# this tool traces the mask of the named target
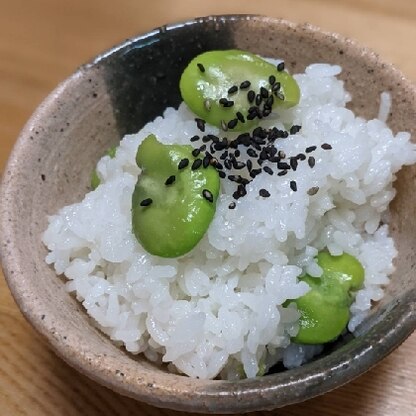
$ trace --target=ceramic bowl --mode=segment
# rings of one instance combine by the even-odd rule
[[[399,72],[372,52],[338,35],[326,33],[311,25],[296,25],[285,21],[265,17],[240,15],[207,17],[163,27],[124,42],[84,65],[54,90],[38,108],[21,133],[3,175],[1,190],[0,229],[2,239],[1,260],[10,289],[20,309],[36,330],[46,338],[58,355],[85,375],[122,394],[157,406],[188,411],[223,413],[235,413],[280,407],[319,395],[346,383],[369,369],[405,340],[416,326],[415,314],[416,282],[414,271],[416,264],[416,206],[416,166],[406,168],[401,171],[395,184],[397,195],[391,207],[391,231],[398,249],[397,267],[384,299],[375,306],[371,314],[359,328],[357,337],[344,338],[330,350],[303,367],[258,378],[234,382],[197,380],[169,373],[149,362],[143,356],[134,357],[115,345],[94,326],[80,304],[64,290],[64,279],[58,278],[44,260],[47,251],[41,242],[41,235],[47,225],[47,217],[65,205],[79,201],[88,189],[90,174],[97,161],[108,147],[118,142],[123,135],[135,132],[150,120],[161,114],[165,106],[178,106],[181,100],[178,85],[180,74],[190,59],[201,52],[212,49],[240,48],[265,56],[284,58],[290,71],[302,71],[309,63],[326,62],[342,65],[343,71],[341,77],[353,97],[350,107],[360,116],[371,118],[377,116],[380,93],[388,90],[392,96],[392,111],[387,122],[394,131],[406,130],[416,134],[416,90]]]

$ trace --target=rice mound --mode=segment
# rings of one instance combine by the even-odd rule
[[[394,136],[382,118],[368,121],[356,116],[344,106],[351,98],[338,78],[341,67],[315,63],[295,77],[301,89],[300,105],[261,121],[261,127],[302,125],[300,133],[276,141],[276,146],[290,156],[303,153],[306,147],[316,145],[314,169],[303,163],[283,177],[260,174],[247,187],[247,195],[237,201],[235,210],[228,209],[236,185],[224,179],[215,217],[202,241],[183,258],[165,259],[150,255],[139,244],[131,231],[131,196],[140,171],[135,162],[136,151],[142,140],[152,132],[164,143],[189,144],[192,136],[199,133],[193,115],[183,102],[177,110],[170,108],[136,134],[126,136],[121,142],[114,159],[105,156],[98,162],[97,171],[102,183],[96,190],[89,192],[81,202],[62,208],[57,215],[51,216],[42,240],[50,251],[46,258],[47,263],[53,265],[58,275],[64,274],[68,280],[66,285],[95,320],[98,327],[119,345],[134,353],[142,353],[151,361],[168,364],[170,370],[205,379],[218,377],[231,380],[261,374],[280,360],[289,368],[299,366],[321,351],[323,347],[291,344],[289,339],[297,333],[299,313],[294,306],[282,308],[284,301],[302,296],[309,290],[308,285],[297,278],[304,273],[319,277],[322,271],[313,258],[325,247],[335,256],[345,252],[357,257],[365,269],[365,283],[352,304],[349,330],[353,331],[369,312],[372,302],[383,298],[383,286],[388,284],[396,252],[393,239],[388,236],[388,206],[395,194],[392,183],[399,168],[416,162],[416,147],[410,141],[410,133],[401,132]],[[386,119],[389,98],[385,94],[379,116]],[[221,134],[217,128],[207,125],[205,134]],[[272,196],[266,199],[258,196],[261,188],[267,189]],[[309,196],[306,191],[312,187],[320,187],[317,195]],[[297,193],[290,190],[290,180],[297,180]],[[331,143],[332,151],[320,149],[321,143]],[[233,138],[238,134],[228,132],[226,137]]]

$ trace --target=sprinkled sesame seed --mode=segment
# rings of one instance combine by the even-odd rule
[[[195,170],[201,167],[202,163],[202,159],[198,159],[200,158],[197,159],[196,158],[192,164],[191,169],[194,170]]]
[[[233,182],[240,182],[241,178],[241,176],[239,175],[228,175],[228,179]]]
[[[151,205],[153,201],[151,198],[146,198],[148,199],[145,199],[140,202],[140,206],[146,207],[147,206]]]
[[[211,101],[209,99],[205,99],[207,100],[204,100],[204,108],[208,111],[212,110],[211,109]]]
[[[281,83],[279,82],[277,82],[273,85],[272,90],[275,93],[280,90],[281,87]]]
[[[240,170],[238,169],[242,169],[247,165],[244,162],[233,160],[232,164],[234,168],[235,169]]]
[[[270,85],[271,85],[275,84],[276,80],[276,79],[274,75],[270,75],[269,77],[269,81]]]
[[[252,112],[254,113],[249,113],[246,118],[248,119],[246,120],[252,120],[257,117],[257,113]]]
[[[222,160],[226,159],[228,156],[228,151],[225,151],[221,154],[220,159]]]
[[[228,129],[227,123],[223,120],[221,120],[221,126],[222,130],[227,131]]]
[[[317,146],[310,146],[305,149],[305,153],[310,153],[316,150]]]
[[[260,169],[252,169],[250,173],[250,175],[253,179],[263,171]]]
[[[238,150],[235,150],[234,155],[235,157],[239,157],[241,153],[240,150],[236,149]]]
[[[290,166],[294,172],[295,171],[296,171],[298,165],[298,161],[297,161],[296,157],[290,157]]]
[[[234,129],[236,126],[238,122],[238,119],[233,119],[229,121],[227,125],[228,128],[230,129]]]
[[[202,63],[197,63],[197,66],[200,71],[204,73],[205,72],[205,68]]]
[[[247,81],[243,81],[240,85],[240,89],[246,89],[250,87],[251,83],[250,81],[246,80]]]
[[[305,154],[301,153],[300,153],[297,155],[296,156],[297,159],[302,161],[306,159],[306,158]]]
[[[322,149],[327,150],[331,150],[332,148],[332,146],[331,145],[327,143],[323,143],[321,146]]]
[[[277,173],[279,174],[276,175],[280,176],[283,176],[287,174],[288,172],[288,170],[283,170]]]
[[[288,163],[284,162],[278,162],[277,165],[278,169],[281,170],[288,170],[290,169],[290,165]]]
[[[247,98],[250,104],[251,103],[255,100],[255,92],[252,90],[250,90],[247,94]]]
[[[264,165],[263,170],[270,175],[273,175],[273,171],[270,167],[266,166],[265,167]]]
[[[262,101],[262,96],[259,94],[257,94],[256,97],[255,102],[258,107],[261,103]]]
[[[290,129],[290,134],[293,135],[297,133],[301,130],[301,126],[297,125],[293,125]]]
[[[201,138],[197,135],[196,135],[192,137],[191,137],[190,141],[193,142],[197,141]]]
[[[225,172],[221,171],[218,171],[218,173],[220,177],[220,178],[224,179],[226,176]]]
[[[290,180],[290,187],[292,191],[296,192],[297,190],[297,185],[296,181],[292,180],[291,182]]]
[[[267,89],[263,87],[261,87],[260,90],[260,94],[262,98],[267,99],[269,95],[269,93]]]
[[[217,160],[217,164],[216,162],[215,166],[217,170],[221,170],[223,169],[223,165]]]
[[[259,194],[260,196],[265,198],[270,197],[270,193],[265,189],[263,188],[259,190]]]
[[[236,116],[241,123],[245,123],[245,119],[243,115],[239,110],[236,114]]]
[[[195,121],[197,125],[197,127],[200,131],[204,132],[205,130],[205,120],[199,118],[195,118]]]
[[[224,105],[223,103],[223,107],[228,108],[234,106],[234,101],[228,100]]]
[[[286,155],[284,151],[283,150],[279,150],[278,155],[281,159],[287,158],[286,157]]]
[[[265,108],[262,113],[262,116],[265,117],[269,116],[271,114],[271,110],[269,108]]]
[[[211,157],[210,155],[206,155],[203,160],[203,167],[206,168],[210,165],[210,161]]]
[[[283,93],[279,91],[278,90],[275,94],[277,98],[278,98],[283,101],[285,98]]]
[[[226,98],[220,98],[219,100],[219,104],[223,105],[223,106],[228,103],[228,99]]]
[[[196,148],[192,150],[192,154],[195,158],[196,157],[200,154],[201,150],[198,148]]]
[[[257,158],[258,156],[257,152],[254,149],[250,148],[248,149],[247,150],[247,154],[251,157]]]
[[[213,201],[213,196],[211,192],[209,190],[205,189],[202,192],[202,196],[208,201],[212,203]]]
[[[247,160],[246,165],[247,168],[249,172],[252,170],[252,162],[251,160]]]
[[[199,149],[201,152],[206,150],[206,145],[204,144],[200,146]]]
[[[313,168],[315,165],[315,158],[311,156],[308,159],[308,165],[311,167],[309,168]]]
[[[183,159],[179,162],[178,167],[179,170],[183,169],[188,166],[189,162],[189,159],[185,158]]]
[[[208,135],[204,135],[202,138],[202,140],[204,143],[208,143],[210,141],[210,137]]]
[[[238,91],[238,87],[235,85],[233,86],[230,88],[229,87],[228,94],[233,94],[237,92]]]
[[[175,175],[172,175],[168,177],[165,182],[165,185],[170,185],[174,183],[176,179]]]
[[[319,191],[319,187],[317,186],[313,186],[315,187],[311,187],[307,192],[308,195],[312,196],[316,194]]]
[[[226,169],[231,170],[232,166],[232,164],[230,160],[229,159],[225,159],[224,162],[224,167],[225,165]]]
[[[280,62],[277,66],[277,71],[282,72],[285,68],[285,64],[284,62]]]
[[[274,99],[272,95],[270,95],[267,99],[265,103],[265,107],[266,106],[271,108],[274,102]]]
[[[235,209],[236,205],[236,203],[235,202],[231,202],[228,207],[230,209]]]

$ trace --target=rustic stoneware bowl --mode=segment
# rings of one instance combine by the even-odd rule
[[[406,130],[416,134],[416,90],[394,67],[382,62],[374,53],[337,35],[325,33],[310,25],[295,25],[285,21],[255,16],[219,16],[198,19],[158,29],[118,45],[77,70],[71,77],[58,86],[38,108],[21,133],[3,175],[0,207],[1,260],[10,289],[23,314],[66,362],[94,380],[120,393],[157,406],[190,411],[232,413],[274,408],[301,401],[326,392],[348,382],[373,366],[407,338],[415,327],[416,280],[413,275],[416,264],[416,208],[414,197],[416,190],[416,166],[402,170],[395,185],[398,192],[391,209],[391,230],[398,248],[397,269],[387,290],[387,295],[373,310],[371,316],[360,326],[358,338],[347,337],[314,361],[299,368],[254,379],[235,382],[194,380],[186,377],[170,374],[141,357],[134,357],[116,346],[94,326],[79,303],[64,290],[64,279],[58,278],[44,260],[47,251],[41,242],[41,235],[47,225],[47,216],[67,204],[79,201],[87,191],[91,170],[106,149],[114,144],[125,134],[135,132],[169,106],[178,106],[181,100],[178,88],[179,77],[186,64],[198,53],[212,49],[240,48],[266,56],[284,58],[290,71],[302,71],[308,63],[321,62],[339,64],[343,67],[342,78],[353,97],[351,108],[359,115],[369,118],[377,116],[380,92],[388,90],[392,95],[393,103],[388,122],[394,131]]]

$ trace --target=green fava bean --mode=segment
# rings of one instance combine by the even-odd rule
[[[262,88],[267,89],[268,96],[272,96],[272,109],[278,107],[288,108],[298,104],[300,97],[299,86],[291,75],[284,71],[278,71],[276,67],[259,57],[251,53],[238,50],[223,50],[206,52],[197,56],[187,66],[180,79],[180,89],[183,100],[194,113],[211,124],[220,127],[234,120],[238,120],[237,124],[232,128],[238,131],[245,130],[256,124],[255,120],[249,121],[247,117],[249,108],[256,103],[248,101],[248,92],[253,91],[258,95]],[[270,76],[274,77],[276,84],[280,82],[280,88],[273,93],[270,81]],[[220,99],[225,99],[233,103],[230,107],[220,103]],[[239,121],[236,115],[239,111],[244,118],[244,122]],[[241,88],[241,84],[246,81],[250,81],[250,86]],[[229,91],[233,87],[234,92]],[[267,100],[263,98],[263,103]]]
[[[212,167],[192,169],[192,164],[196,158],[192,156],[192,147],[183,145],[165,145],[159,142],[154,135],[150,135],[139,146],[136,157],[137,164],[142,170],[134,190],[132,200],[132,226],[134,234],[145,250],[154,255],[170,258],[184,255],[197,245],[207,230],[215,214],[216,202],[219,193],[220,183],[218,172]]]
[[[307,275],[299,280],[305,281],[310,286],[311,290],[303,296],[295,301],[301,316],[299,321],[300,327],[298,334],[293,340],[298,343],[311,344],[319,344],[331,341],[338,337],[347,326],[350,316],[349,307],[352,301],[350,291],[358,290],[362,286],[364,279],[364,269],[358,260],[354,257],[345,253],[340,256],[333,256],[323,250],[317,257],[318,263],[324,271],[320,278],[314,278]]]
[[[93,190],[94,190],[100,185],[100,181],[101,182],[97,172],[95,168],[91,175],[90,185]],[[117,148],[116,146],[112,146],[114,147],[110,147],[106,152],[106,155],[110,157],[110,158],[114,158],[116,153]]]

